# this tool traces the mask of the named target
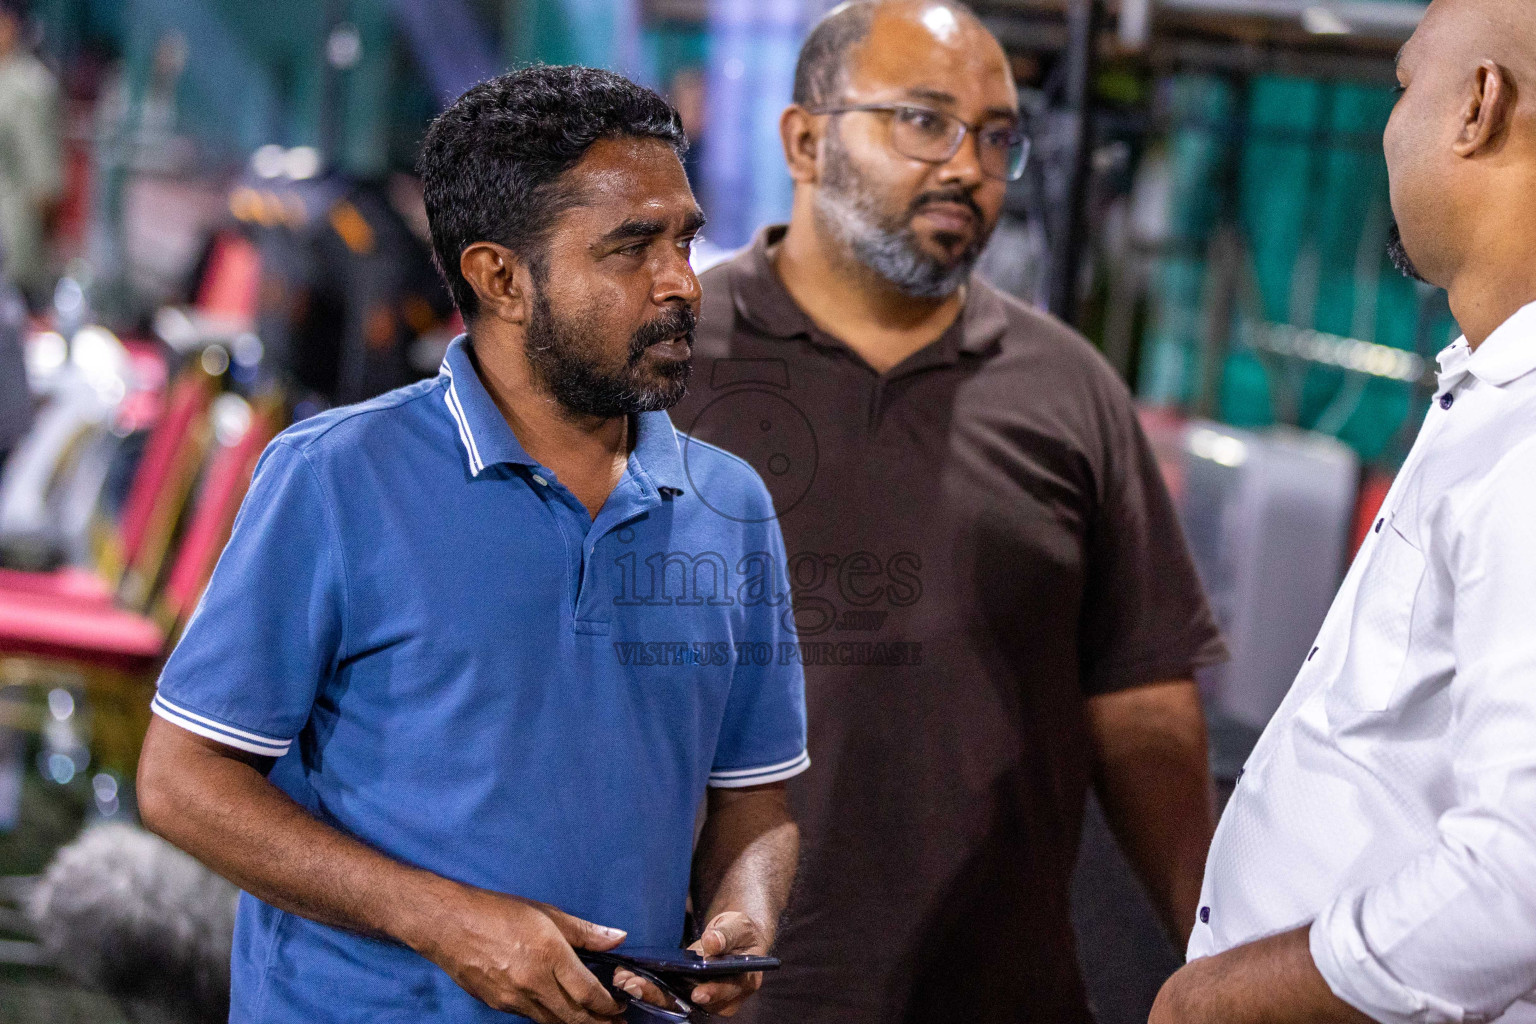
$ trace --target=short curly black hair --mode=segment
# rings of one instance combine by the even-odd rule
[[[681,157],[688,145],[678,112],[661,96],[614,73],[586,67],[537,65],[514,71],[473,86],[432,122],[424,139],[418,163],[436,263],[463,317],[471,321],[479,310],[476,296],[458,268],[461,254],[470,244],[492,240],[516,252],[541,274],[550,226],[578,197],[560,185],[563,177],[599,138],[653,138],[669,144]]]

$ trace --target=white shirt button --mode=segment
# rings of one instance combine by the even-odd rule
[[[548,486],[548,481],[539,474],[533,474],[532,479],[540,485],[543,486]]]

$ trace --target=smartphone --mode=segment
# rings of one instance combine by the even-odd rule
[[[583,959],[593,959],[621,966],[635,966],[654,974],[679,976],[695,979],[715,978],[776,969],[782,962],[774,957],[742,955],[729,955],[707,958],[692,950],[664,947],[620,947],[604,953],[579,952]]]

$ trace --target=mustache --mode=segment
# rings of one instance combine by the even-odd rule
[[[669,308],[637,329],[632,337],[630,348],[630,361],[634,362],[652,345],[683,335],[691,346],[693,342],[693,333],[697,324],[697,315],[691,308],[684,306]]]
[[[961,205],[968,209],[979,225],[984,221],[983,214],[970,191],[957,187],[927,191],[919,195],[909,207],[908,217],[915,216],[925,206],[941,202]]]

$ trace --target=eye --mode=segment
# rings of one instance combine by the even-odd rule
[[[945,118],[937,112],[922,108],[902,106],[896,108],[895,115],[899,121],[927,133],[938,133],[942,131]]]
[[[1004,126],[999,126],[992,128],[986,129],[981,136],[982,143],[987,147],[1006,150],[1011,148],[1021,141],[1021,134],[1010,127]]]
[[[648,242],[636,242],[617,249],[616,253],[623,256],[638,256],[643,255],[648,245]]]

